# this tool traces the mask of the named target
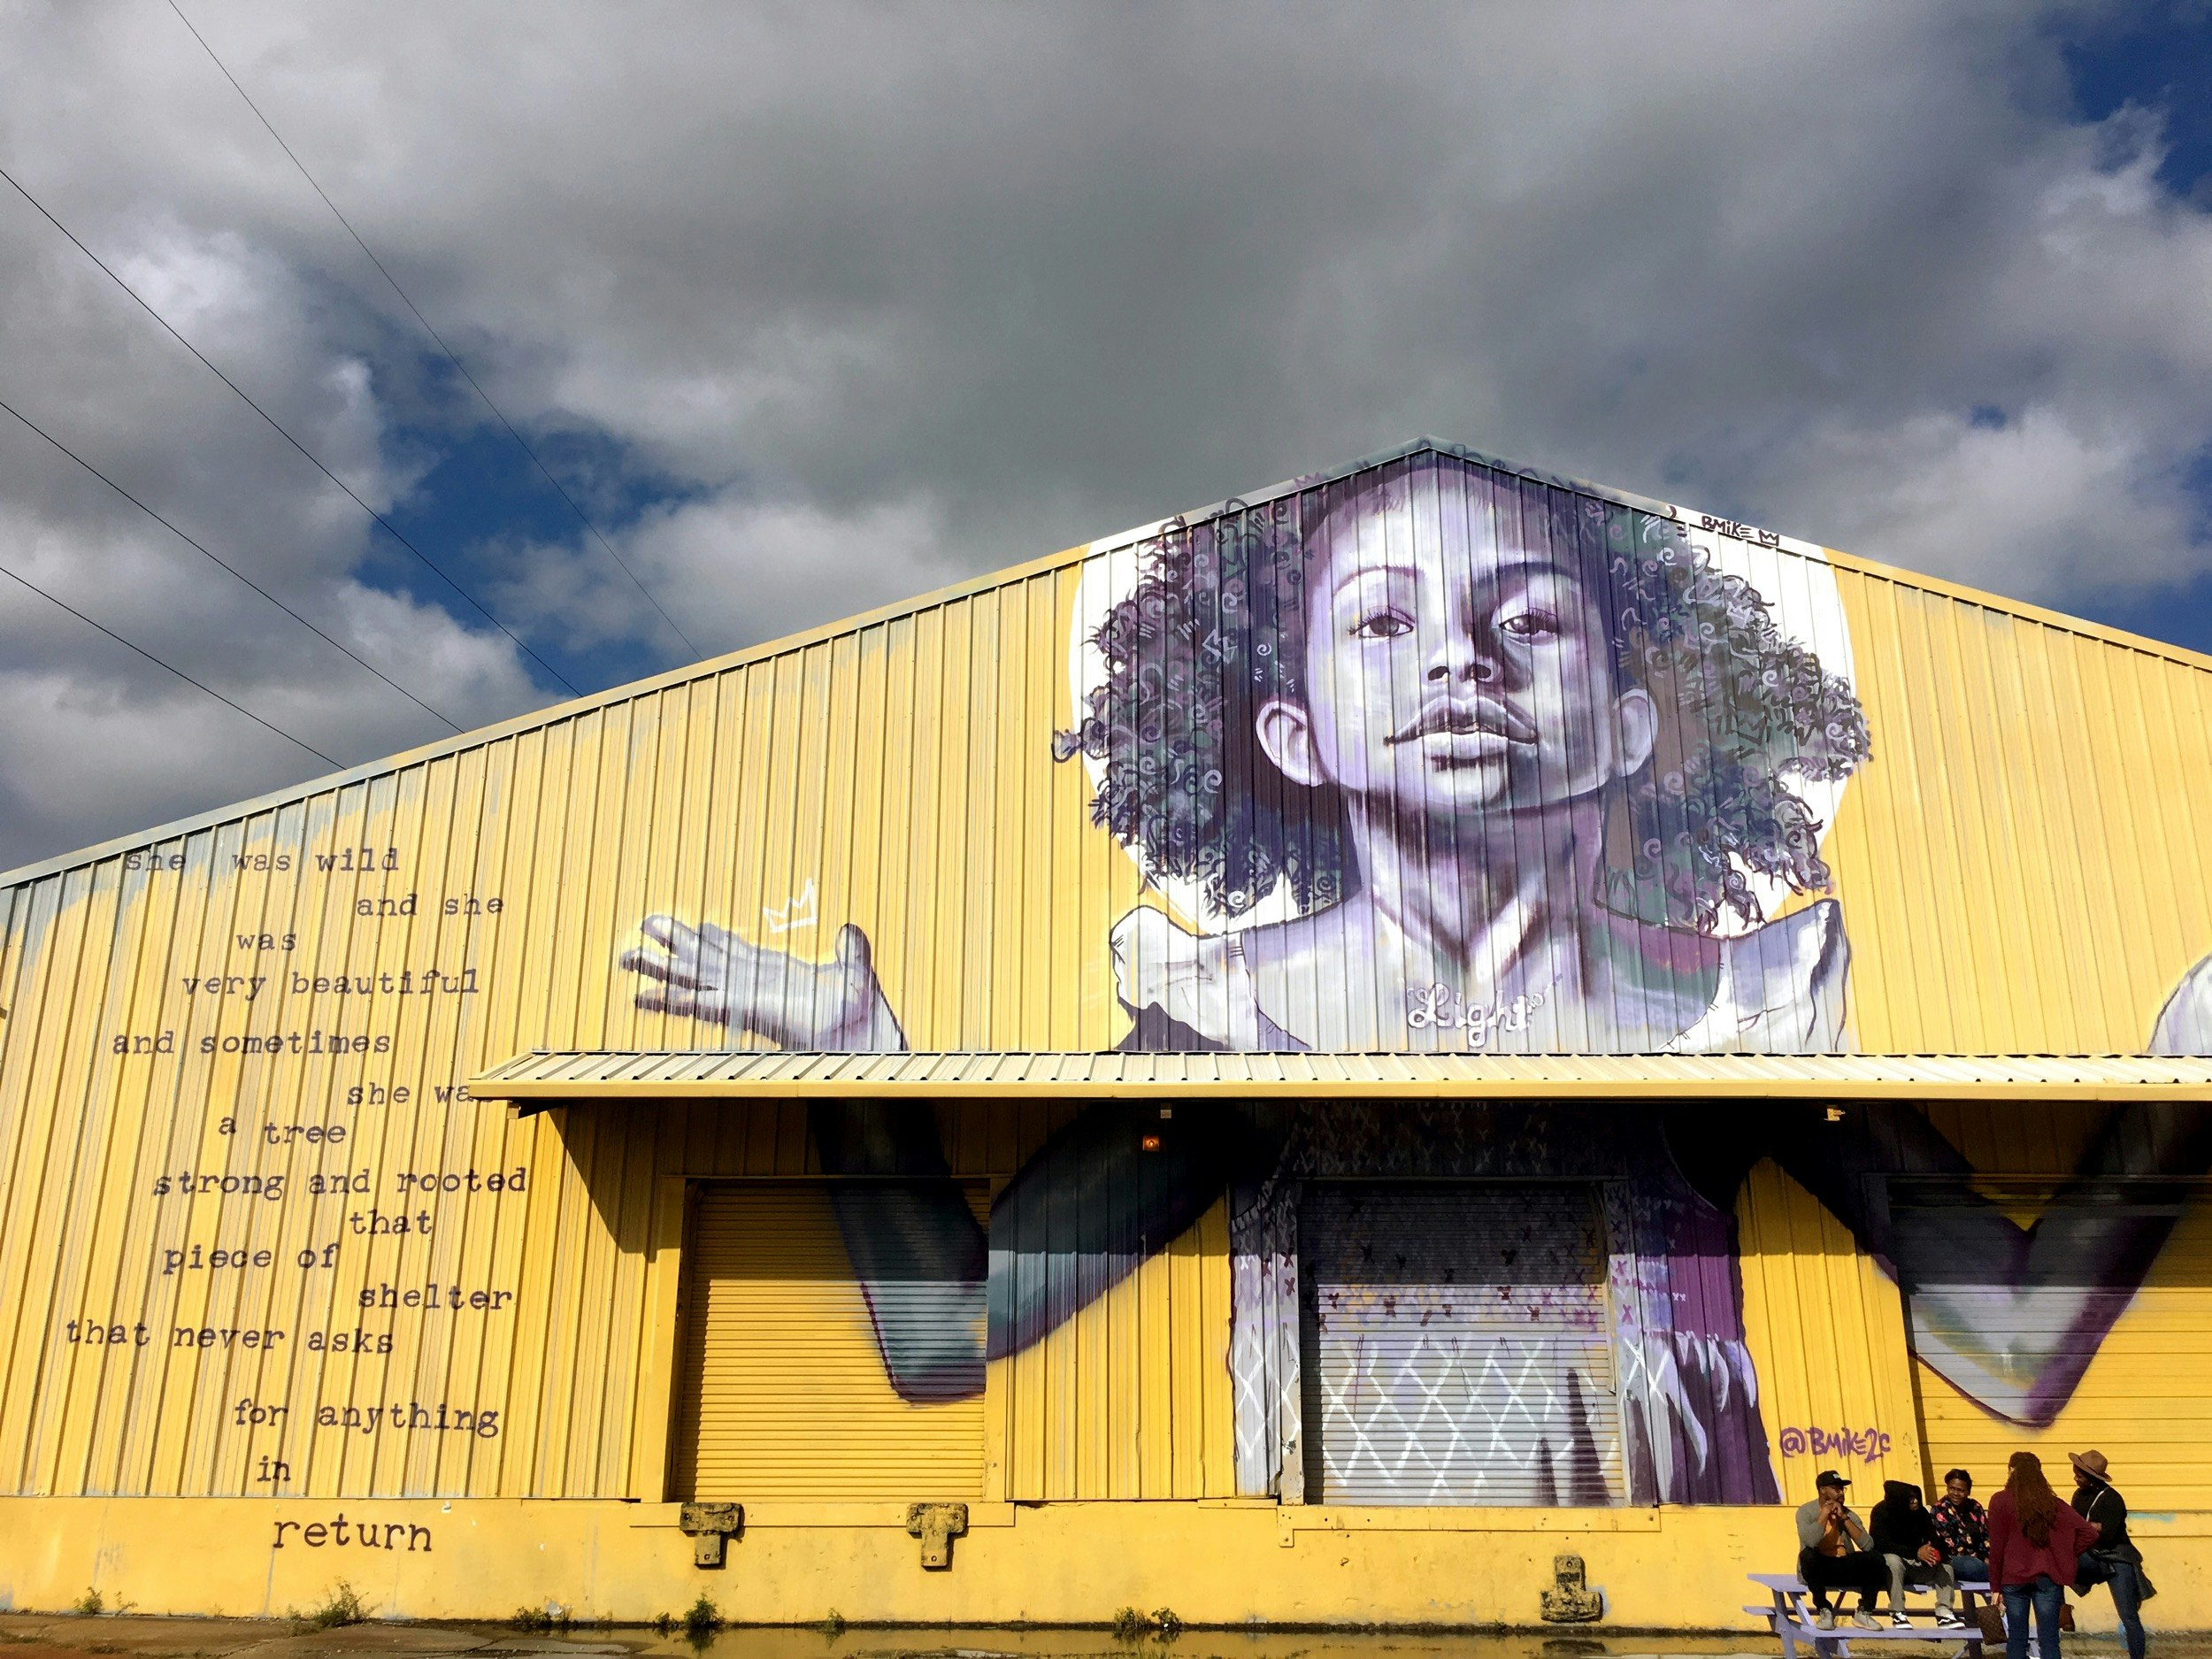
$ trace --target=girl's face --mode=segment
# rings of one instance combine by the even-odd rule
[[[1326,781],[1399,818],[1447,818],[1541,809],[1594,792],[1641,767],[1653,749],[1654,704],[1641,688],[1618,689],[1602,615],[1572,564],[1501,529],[1480,496],[1402,485],[1328,521],[1305,600],[1305,701],[1271,700],[1256,722],[1262,745],[1285,775],[1309,786]]]

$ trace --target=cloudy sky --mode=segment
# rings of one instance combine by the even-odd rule
[[[0,413],[0,565],[344,764],[445,733],[747,643],[1429,434],[2212,649],[2212,13],[2203,0],[2131,4],[1048,5],[266,4],[211,0],[0,0],[0,167],[420,552],[395,541],[20,195],[0,184],[0,398],[403,688],[385,684],[8,416]],[[329,766],[12,581],[0,579],[0,867],[317,775]],[[187,28],[185,16],[606,540],[589,533],[449,361]]]

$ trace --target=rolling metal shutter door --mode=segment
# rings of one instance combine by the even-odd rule
[[[1591,1187],[1405,1185],[1311,1185],[1301,1216],[1302,1341],[1309,1502],[1392,1504],[1563,1505],[1618,1502],[1624,1487],[1620,1420],[1606,1286],[1607,1250],[1597,1193]]]
[[[874,1309],[849,1258],[825,1185],[795,1182],[708,1187],[699,1194],[692,1221],[687,1313],[675,1474],[677,1490],[702,1502],[777,1497],[929,1500],[979,1497],[983,1482],[980,1297],[973,1332],[944,1328],[943,1300],[927,1282],[874,1286]],[[978,1391],[968,1399],[912,1404],[892,1389],[879,1348],[874,1320],[902,1322],[908,1337],[973,1349]],[[873,1194],[895,1203],[890,1188],[843,1187],[840,1204],[866,1203]],[[987,1216],[987,1189],[977,1183],[966,1194],[979,1220]]]

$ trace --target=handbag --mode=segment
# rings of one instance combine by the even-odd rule
[[[2002,1645],[2006,1640],[2004,1614],[1998,1596],[1993,1594],[1975,1606],[1974,1615],[1983,1642],[1989,1645]],[[2062,1633],[2076,1630],[2072,1603],[2062,1599],[2059,1612],[2059,1628]]]

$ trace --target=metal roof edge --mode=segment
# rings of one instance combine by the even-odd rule
[[[508,1102],[527,1114],[557,1103],[657,1099],[1023,1096],[1118,1100],[1217,1095],[1249,1098],[1598,1100],[1721,1099],[2025,1101],[2212,1100],[2212,1058],[2131,1056],[1532,1056],[1026,1053],[788,1054],[772,1051],[528,1051],[469,1079],[472,1097]]]

